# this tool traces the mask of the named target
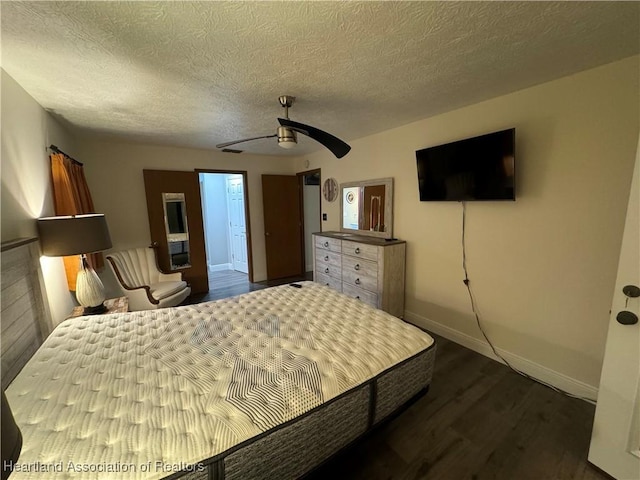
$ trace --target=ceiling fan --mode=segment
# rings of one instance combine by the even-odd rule
[[[320,143],[328,149],[338,158],[342,158],[349,152],[351,148],[348,144],[336,137],[320,129],[290,120],[288,116],[288,110],[293,104],[296,97],[287,95],[279,96],[279,101],[281,105],[285,110],[284,118],[278,118],[280,125],[276,134],[254,137],[218,144],[215,148],[225,148],[236,144],[259,139],[277,137],[279,146],[288,149],[294,147],[297,143],[296,131],[297,132],[307,136]]]

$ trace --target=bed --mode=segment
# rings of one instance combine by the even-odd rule
[[[5,392],[23,436],[23,448],[11,478],[138,478],[143,479],[172,478],[229,480],[299,478],[392,415],[429,388],[435,355],[435,343],[430,336],[409,324],[319,284],[303,281],[299,287],[284,285],[214,302],[153,311],[71,318],[58,325],[7,388]]]

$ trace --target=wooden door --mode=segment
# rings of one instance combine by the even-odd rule
[[[192,293],[208,293],[208,279],[199,180],[197,172],[179,171],[143,170],[150,230],[151,242],[157,245],[157,258],[160,269],[166,273],[179,272],[183,273],[183,279],[191,285]],[[165,204],[162,195],[167,193],[183,193],[185,198],[186,218],[188,237],[188,242],[180,242],[180,248],[188,252],[189,259],[188,266],[172,269],[170,259],[170,243],[168,239],[165,217]],[[177,242],[171,242],[172,250],[177,246]]]
[[[230,175],[226,177],[227,187],[227,202],[229,219],[233,269],[244,273],[248,273],[247,235],[246,231],[245,210],[243,180],[242,175]]]
[[[592,463],[616,479],[627,479],[640,478],[640,324],[635,322],[640,314],[640,298],[636,289],[640,286],[640,145],[639,143],[627,211],[608,331],[592,435],[588,459]]]
[[[302,228],[299,184],[297,176],[273,175],[262,175],[262,182],[266,254],[268,279],[274,279],[304,275],[304,264],[302,254]]]

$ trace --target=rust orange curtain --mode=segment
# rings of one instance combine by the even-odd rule
[[[90,213],[95,213],[94,206],[84,173],[83,165],[61,154],[50,155],[55,215],[74,215]],[[75,291],[77,273],[80,267],[80,260],[78,256],[63,257],[69,289]],[[88,261],[94,269],[100,268],[105,264],[101,253],[87,255]]]

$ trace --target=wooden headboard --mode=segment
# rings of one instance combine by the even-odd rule
[[[40,254],[37,238],[29,238],[3,242],[1,246],[1,339],[1,382],[3,391],[20,371],[50,332],[50,312],[44,294],[44,284],[39,259]]]

